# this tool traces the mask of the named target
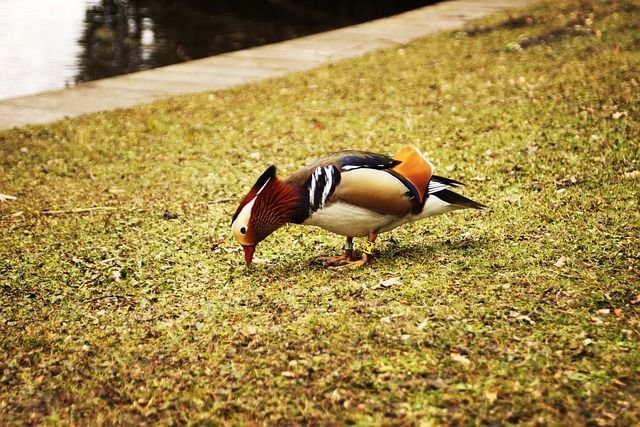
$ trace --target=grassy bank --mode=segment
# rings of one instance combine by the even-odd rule
[[[460,30],[302,73],[221,92],[174,98],[165,102],[0,133],[0,193],[17,197],[0,205],[0,424],[163,424],[470,425],[636,425],[640,420],[640,261],[640,1],[584,1],[560,0],[478,22]],[[320,153],[342,149],[365,149],[391,154],[408,144],[420,147],[433,161],[439,174],[468,183],[462,193],[490,207],[482,212],[464,211],[410,225],[380,236],[376,263],[358,271],[327,271],[314,258],[339,252],[343,239],[314,228],[284,227],[258,247],[259,264],[247,271],[241,251],[229,233],[230,215],[260,173],[274,163],[285,176]],[[389,278],[398,278],[391,287],[375,286]]]

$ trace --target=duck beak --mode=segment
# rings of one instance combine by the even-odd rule
[[[255,245],[242,245],[245,255],[245,261],[247,266],[251,265],[252,260],[255,250]]]

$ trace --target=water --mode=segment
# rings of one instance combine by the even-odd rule
[[[375,1],[368,0],[130,0],[0,0],[0,100],[72,86],[78,83],[181,62],[245,48],[286,40],[386,16],[436,2],[432,0]]]
[[[48,90],[61,88],[74,83],[77,72],[77,59],[83,48],[77,43],[82,33],[86,5],[90,3],[85,0],[0,0],[0,99],[26,95]]]

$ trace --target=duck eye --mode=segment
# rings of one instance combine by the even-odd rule
[[[240,228],[241,235],[242,233],[243,235],[246,234],[246,226],[245,228],[244,226]]]

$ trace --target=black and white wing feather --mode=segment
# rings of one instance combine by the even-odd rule
[[[341,179],[341,175],[339,170],[334,165],[330,164],[331,165],[317,167],[311,175],[307,186],[308,191],[310,211],[315,212],[323,208],[328,199],[332,196]]]
[[[486,207],[485,205],[474,201],[447,189],[454,188],[464,185],[461,182],[439,176],[433,175],[428,186],[428,192],[429,196],[434,196],[447,203],[462,208],[471,208],[480,209]]]

